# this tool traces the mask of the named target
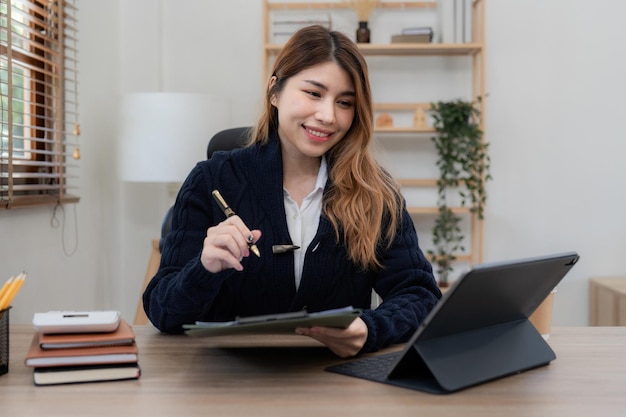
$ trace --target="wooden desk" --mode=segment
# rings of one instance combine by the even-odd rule
[[[239,347],[219,348],[216,341],[158,334],[154,327],[136,326],[143,375],[139,380],[58,386],[34,387],[31,370],[23,365],[24,355],[32,335],[31,326],[13,326],[11,330],[10,371],[0,378],[0,408],[2,416],[237,416],[299,416],[331,417],[338,416],[435,416],[439,417],[454,416],[549,416],[626,416],[626,327],[553,328],[550,343],[557,354],[557,360],[546,366],[448,395],[434,395],[326,372],[323,367],[342,361],[310,340],[299,336],[281,338],[281,347],[253,348],[254,344],[268,338],[239,338]],[[236,339],[224,337],[218,340],[223,344]]]

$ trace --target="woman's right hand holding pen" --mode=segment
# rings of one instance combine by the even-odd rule
[[[204,241],[201,257],[201,261],[205,269],[210,272],[216,273],[229,268],[233,268],[238,271],[244,270],[241,261],[244,257],[250,256],[250,243],[256,243],[261,236],[261,230],[249,230],[238,215],[232,215],[222,222],[208,229],[206,237]]]

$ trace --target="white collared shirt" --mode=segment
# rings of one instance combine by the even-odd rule
[[[287,227],[293,243],[301,248],[294,251],[294,259],[295,279],[296,289],[298,289],[301,279],[304,260],[307,249],[316,234],[318,227],[321,214],[323,193],[328,178],[326,158],[322,158],[315,186],[311,193],[304,198],[300,207],[297,204],[290,196],[288,191],[284,188],[284,203],[286,215]]]

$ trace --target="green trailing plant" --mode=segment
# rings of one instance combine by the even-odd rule
[[[461,100],[431,103],[431,114],[433,118],[436,135],[432,138],[438,153],[437,167],[440,173],[437,183],[438,197],[438,215],[432,229],[434,249],[428,251],[437,273],[440,286],[448,286],[449,276],[453,269],[453,262],[457,259],[455,254],[464,251],[463,241],[464,235],[460,224],[461,218],[449,205],[450,194],[457,191],[461,207],[467,207],[482,220],[486,201],[485,182],[490,179],[489,170],[490,160],[487,152],[488,144],[483,141],[483,133],[479,125],[480,112],[474,103]]]

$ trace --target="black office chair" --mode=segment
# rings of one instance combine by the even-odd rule
[[[237,127],[220,131],[213,136],[209,142],[207,148],[207,159],[210,159],[214,152],[219,151],[229,151],[244,146],[248,139],[251,127]],[[161,234],[159,244],[159,252],[162,252],[162,248],[164,243],[164,239],[171,230],[172,216],[173,207],[170,207],[164,217],[161,228]]]

